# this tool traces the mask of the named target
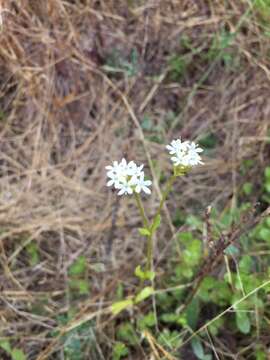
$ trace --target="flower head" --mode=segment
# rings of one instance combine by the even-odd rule
[[[197,146],[197,144],[193,142],[187,141],[182,142],[181,139],[177,139],[172,141],[171,144],[167,145],[166,148],[170,151],[168,152],[172,155],[171,160],[173,162],[174,166],[177,166],[186,167],[186,168],[195,166],[199,164],[204,164],[201,160],[201,156],[199,154],[204,150]]]
[[[152,193],[149,187],[152,183],[150,180],[145,180],[144,177],[143,165],[138,166],[134,161],[127,162],[126,159],[123,158],[120,163],[114,161],[112,165],[106,166],[107,171],[107,175],[109,179],[106,186],[114,186],[115,189],[119,190],[117,195],[133,194],[134,192],[139,193],[143,191],[148,194]]]
[[[143,190],[146,194],[150,194],[151,192],[151,191],[148,187],[153,183],[149,180],[145,180],[144,177],[144,172],[141,172],[137,178],[135,179],[134,183],[135,187],[135,191],[138,193],[139,193]]]

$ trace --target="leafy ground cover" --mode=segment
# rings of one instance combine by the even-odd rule
[[[270,223],[268,213],[270,198],[269,96],[270,4],[268,0],[202,1],[133,1],[56,0],[43,2],[24,0],[5,0],[1,6],[0,61],[0,267],[1,288],[0,309],[0,357],[14,360],[35,359],[114,359],[268,359],[270,346],[269,269]],[[106,188],[105,166],[113,160],[125,157],[144,163],[154,181],[153,195],[144,200],[148,213],[155,214],[163,186],[172,169],[164,150],[166,144],[179,136],[197,141],[204,150],[204,164],[177,183],[167,202],[162,217],[163,225],[155,239],[154,264],[156,275],[154,293],[144,301],[113,316],[110,305],[133,294],[138,286],[134,270],[144,257],[145,248],[137,229],[143,226],[132,198],[121,199]]]

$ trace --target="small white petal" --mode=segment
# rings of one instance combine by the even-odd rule
[[[153,182],[149,180],[145,180],[147,181],[144,181],[145,186],[150,186],[152,183]]]
[[[147,194],[151,194],[151,190],[145,186],[142,187],[142,188],[145,193]]]

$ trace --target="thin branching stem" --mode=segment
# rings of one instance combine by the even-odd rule
[[[144,227],[147,229],[149,229],[149,222],[147,216],[146,216],[144,208],[142,203],[140,194],[139,194],[135,192],[135,197],[138,208],[143,221]]]

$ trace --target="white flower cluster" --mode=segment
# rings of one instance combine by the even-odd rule
[[[172,141],[171,144],[166,146],[172,156],[171,159],[175,166],[179,166],[190,167],[195,166],[199,164],[204,164],[201,160],[201,156],[199,154],[204,150],[197,146],[197,144],[193,142],[187,141],[182,142],[181,139],[177,139]]]
[[[114,186],[115,189],[119,190],[117,195],[129,194],[133,194],[134,192],[139,193],[143,191],[147,194],[151,193],[149,186],[153,183],[149,180],[145,180],[144,177],[143,165],[137,166],[135,162],[133,161],[128,162],[123,158],[119,164],[116,160],[112,163],[114,164],[106,167],[107,171],[107,175],[109,179],[106,186]]]

